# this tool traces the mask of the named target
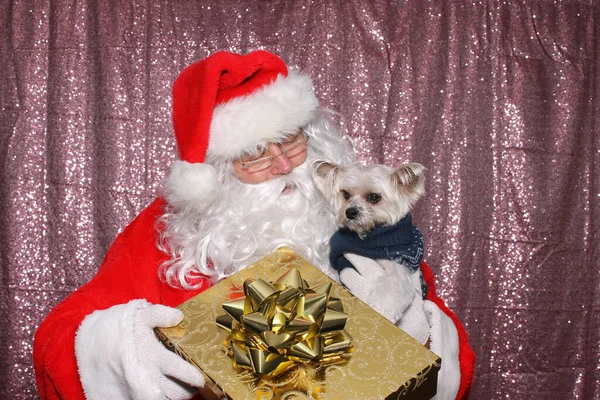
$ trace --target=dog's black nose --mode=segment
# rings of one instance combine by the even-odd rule
[[[345,214],[347,219],[351,220],[357,217],[358,213],[359,213],[357,208],[352,207],[347,209],[346,208]]]

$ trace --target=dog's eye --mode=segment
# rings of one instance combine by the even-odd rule
[[[341,191],[341,192],[345,200],[349,200],[351,197],[350,193],[344,190]]]
[[[375,204],[377,203],[381,200],[381,196],[375,193],[371,193],[366,196],[366,200],[370,203]]]

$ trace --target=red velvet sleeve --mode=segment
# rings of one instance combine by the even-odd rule
[[[114,305],[126,303],[133,299],[143,298],[153,303],[160,303],[160,283],[157,270],[162,255],[155,245],[156,241],[155,220],[162,213],[163,200],[157,200],[148,207],[119,235],[111,246],[96,276],[89,282],[67,297],[52,310],[38,328],[35,336],[33,353],[36,378],[40,394],[43,399],[83,399],[84,395],[80,381],[75,356],[74,343],[77,330],[85,317],[94,311],[108,308]]]
[[[440,309],[443,312],[451,318],[457,329],[459,341],[459,361],[461,373],[461,377],[459,389],[457,395],[457,400],[462,400],[467,399],[474,378],[475,358],[475,354],[469,342],[466,330],[456,315],[447,307],[442,299],[438,297],[436,292],[435,279],[433,272],[427,264],[422,261],[421,266],[424,279],[428,286],[428,292],[426,298],[436,304]]]

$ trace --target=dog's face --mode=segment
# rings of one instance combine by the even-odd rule
[[[343,167],[325,162],[318,162],[313,165],[316,185],[337,211],[338,224],[355,232],[362,238],[378,225],[393,225],[406,216],[417,201],[424,193],[424,166],[415,163],[405,164],[394,170],[386,165],[378,165],[362,166],[355,164]]]

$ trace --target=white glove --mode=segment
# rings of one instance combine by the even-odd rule
[[[418,272],[411,273],[408,267],[389,260],[375,260],[346,252],[344,255],[356,269],[346,268],[340,274],[340,281],[355,295],[418,341],[423,344],[429,339],[430,327],[423,309],[423,302],[420,281],[420,277]]]
[[[97,311],[87,316],[79,327],[75,341],[75,351],[80,378],[87,399],[169,399],[174,400],[191,398],[205,382],[203,375],[197,368],[166,348],[157,338],[153,328],[176,326],[183,318],[183,313],[179,310],[161,305],[153,305],[144,300],[133,300],[128,303]]]

